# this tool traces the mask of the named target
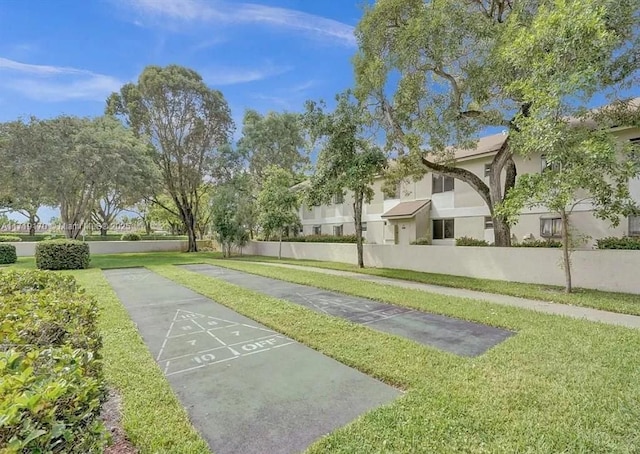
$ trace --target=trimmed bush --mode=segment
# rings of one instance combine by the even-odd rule
[[[64,239],[43,241],[36,245],[35,255],[37,268],[47,270],[63,270],[84,269],[88,268],[90,260],[89,244],[81,241]]]
[[[11,264],[17,262],[17,256],[16,247],[11,244],[0,244],[0,264]]]
[[[0,235],[0,243],[3,242],[21,242],[22,240],[22,238],[18,236],[14,235]]]
[[[122,235],[120,239],[123,241],[139,241],[142,239],[140,234],[136,233],[126,233]]]
[[[410,242],[410,245],[431,245],[432,242],[430,238],[422,237],[423,238],[418,238],[417,240]]]
[[[304,242],[327,243],[356,243],[356,235],[355,234],[351,235],[336,236],[330,235],[312,235],[293,237],[283,238],[283,241],[292,242]]]
[[[611,249],[634,250],[640,250],[640,237],[624,237],[620,238],[616,237],[605,237],[597,240],[597,249]]]
[[[527,240],[520,243],[512,244],[512,247],[523,247],[544,248],[562,248],[562,242],[557,240],[547,239],[549,240],[542,239],[540,240]]]
[[[473,238],[471,237],[461,237],[456,239],[456,246],[489,246],[489,243],[487,241]]]
[[[102,452],[107,440],[107,435],[100,417],[100,408],[105,396],[105,386],[100,355],[101,340],[97,330],[98,309],[95,301],[77,288],[73,278],[43,271],[8,271],[0,274],[0,374],[2,378],[0,388],[0,444],[7,453],[35,452],[48,453],[60,452],[71,453]]]

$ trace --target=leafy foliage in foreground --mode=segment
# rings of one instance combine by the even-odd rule
[[[357,243],[357,238],[355,234],[350,235],[344,235],[340,236],[328,235],[312,235],[292,237],[287,237],[282,239],[282,241],[289,242],[297,242],[320,243]]]
[[[134,233],[126,233],[121,236],[121,240],[124,241],[139,241],[142,239],[140,234]]]
[[[484,240],[477,239],[470,237],[461,237],[456,239],[456,246],[489,246],[488,242]]]
[[[22,241],[21,237],[14,235],[0,235],[0,242],[20,242]]]
[[[47,270],[65,270],[84,269],[88,268],[90,260],[90,254],[89,245],[83,241],[60,239],[40,242],[36,245],[35,256],[37,268]]]
[[[37,452],[42,453],[64,452],[69,453],[101,452],[107,441],[106,433],[99,417],[101,403],[104,397],[104,384],[100,354],[101,340],[96,328],[98,311],[94,300],[78,289],[72,277],[37,271],[20,272],[10,271],[0,274],[0,424],[0,446],[4,447],[3,453]]]

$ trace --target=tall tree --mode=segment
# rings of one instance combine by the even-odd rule
[[[217,240],[223,252],[223,257],[230,257],[232,246],[235,245],[243,246],[246,242],[248,237],[248,232],[243,222],[242,210],[241,206],[243,202],[242,194],[238,194],[238,188],[233,180],[223,185],[216,187],[212,199],[212,225],[216,235]]]
[[[586,78],[598,92],[629,84],[638,62],[637,0],[522,0],[476,0],[453,2],[445,0],[380,0],[367,9],[357,29],[359,49],[355,61],[358,99],[372,101],[386,130],[389,148],[399,152],[396,174],[418,178],[430,171],[453,177],[470,185],[486,203],[493,219],[496,246],[510,246],[510,229],[506,218],[495,210],[515,184],[517,171],[513,158],[519,151],[508,136],[493,158],[488,186],[478,175],[457,166],[451,145],[469,149],[474,146],[475,138],[487,128],[496,127],[517,133],[521,118],[527,118],[540,101],[518,90],[518,81],[550,62],[557,63],[554,79],[569,81]],[[540,35],[529,43],[521,39],[521,32],[545,21],[551,26],[538,28]],[[528,61],[525,67],[515,64],[511,57],[517,54]]]
[[[275,166],[270,166],[265,169],[264,175],[265,179],[258,197],[259,222],[264,232],[268,235],[273,233],[277,233],[279,238],[279,250],[278,257],[281,258],[282,242],[283,234],[287,228],[298,223],[299,219],[297,211],[300,205],[297,194],[291,189],[296,182],[292,174],[286,170]]]
[[[6,123],[0,125],[0,179],[3,183],[0,187],[0,207],[20,214],[27,218],[30,236],[36,235],[36,226],[41,222],[37,212],[42,206],[51,205],[56,203],[43,184],[48,169],[38,164],[48,152],[43,126],[40,121],[32,117],[27,121],[19,120]]]
[[[233,123],[229,107],[221,92],[209,88],[197,72],[174,64],[166,67],[150,66],[144,69],[137,82],[124,85],[119,92],[111,95],[107,103],[107,113],[122,116],[138,135],[146,137],[154,148],[153,158],[162,176],[164,188],[171,198],[173,205],[161,204],[164,208],[179,217],[184,224],[188,237],[188,252],[196,252],[197,217],[202,207],[201,198],[201,186],[212,172],[217,148],[226,144],[233,129]]]
[[[48,152],[36,162],[44,176],[41,183],[44,189],[58,202],[65,235],[70,238],[77,238],[89,217],[100,188],[113,184],[122,186],[137,181],[148,181],[153,177],[150,173],[152,166],[146,145],[136,137],[130,129],[126,128],[117,120],[107,117],[92,119],[63,116],[42,123],[46,130],[44,138]]]
[[[350,91],[336,96],[337,106],[333,112],[325,113],[323,103],[308,102],[304,122],[314,146],[319,146],[319,155],[316,163],[315,172],[311,178],[307,194],[309,205],[330,203],[331,199],[338,194],[343,194],[345,190],[353,193],[354,199],[353,207],[358,261],[358,266],[364,268],[362,225],[363,203],[370,203],[374,193],[372,186],[374,179],[384,170],[386,163],[386,155],[365,136],[366,127],[369,122],[369,116],[367,110],[352,100]]]
[[[243,121],[242,136],[238,143],[238,149],[248,159],[249,169],[259,187],[265,177],[266,170],[269,166],[274,165],[287,170],[292,173],[299,173],[308,162],[308,158],[302,153],[305,145],[305,140],[301,129],[300,118],[299,114],[270,112],[263,116],[253,110],[246,110]]]

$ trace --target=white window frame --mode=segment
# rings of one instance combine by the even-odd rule
[[[361,222],[361,230],[362,232],[366,232],[367,230],[367,222]]]
[[[490,216],[485,216],[484,219],[484,229],[486,230],[490,229],[494,229],[493,220],[494,219]]]
[[[312,231],[314,235],[321,235],[322,233],[322,226],[320,225],[314,225]]]
[[[540,236],[544,238],[562,238],[562,219],[559,217],[548,217],[546,218],[540,218]]]
[[[552,163],[554,164],[549,163],[546,159],[546,155],[541,155],[541,172],[543,172],[547,170],[560,171],[562,167],[563,166],[559,163]]]
[[[485,178],[489,178],[491,174],[491,164],[485,164],[484,167],[484,176]]]
[[[455,178],[451,177],[440,174],[434,172],[432,175],[432,194],[436,194],[450,192],[454,191],[455,187]],[[437,183],[436,182],[437,179],[440,179],[441,184],[441,188],[436,187]],[[446,189],[447,185],[446,182],[448,181],[452,182],[449,189]]]
[[[334,225],[332,230],[333,234],[333,236],[343,236],[343,232],[344,232],[342,223],[339,225]],[[338,232],[340,233],[337,233]]]
[[[432,240],[442,240],[455,239],[455,218],[445,218],[441,219],[432,219]],[[442,223],[442,238],[435,238],[435,225],[436,221]],[[452,221],[453,225],[452,234],[449,238],[446,234],[446,230],[445,225],[447,221]]]
[[[631,236],[640,236],[640,215],[635,215],[637,216],[629,216],[628,221],[628,235]]]
[[[341,192],[337,193],[336,193],[333,198],[333,204],[336,205],[342,205],[344,202],[344,194]]]

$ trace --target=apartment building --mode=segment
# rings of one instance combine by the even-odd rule
[[[483,239],[491,243],[494,239],[492,222],[488,208],[480,196],[467,183],[429,171],[420,181],[403,182],[390,198],[382,193],[382,177],[374,182],[375,197],[363,209],[363,234],[367,242],[373,244],[408,244],[419,239],[428,239],[433,245],[455,245],[455,238],[468,237]],[[300,212],[303,234],[349,235],[355,233],[352,194],[335,197],[331,204],[312,207],[301,207]],[[585,201],[579,203],[574,210],[570,220],[573,228],[586,238],[587,247],[597,239],[608,236],[640,235],[640,216],[622,220],[618,227],[612,228],[609,223],[595,218],[591,204]],[[542,208],[523,210],[516,225],[512,229],[513,240],[560,238],[562,226],[559,215]],[[456,151],[456,166],[472,171],[488,183],[491,160],[506,138],[505,134],[497,134],[481,138],[474,149]],[[528,157],[515,157],[518,174],[540,172],[548,166],[542,154]],[[620,140],[640,143],[640,128],[621,127],[614,131]],[[640,205],[640,179],[630,181],[630,190]]]

